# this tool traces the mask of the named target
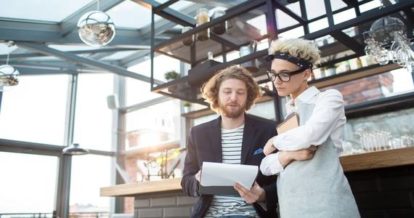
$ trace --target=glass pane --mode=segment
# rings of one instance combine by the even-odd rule
[[[251,114],[268,119],[275,120],[275,115],[274,102],[272,101],[266,101],[268,102],[259,103],[255,104],[248,112],[250,114]]]
[[[372,100],[393,96],[413,91],[414,87],[412,74],[408,72],[404,69],[393,70],[393,71],[360,79],[337,85],[329,87],[327,88],[333,88],[339,90],[344,95],[344,99],[347,105],[352,104],[360,103]]]
[[[126,105],[129,106],[142,102],[150,100],[159,97],[161,97],[161,95],[153,92],[151,92],[151,88],[150,83],[145,82],[138,80],[130,78],[126,78]]]
[[[28,19],[40,20],[45,21],[60,22],[65,18],[88,4],[94,0],[72,0],[70,1],[52,0],[45,1],[41,0],[0,0],[0,13],[1,17],[13,18]]]
[[[332,11],[333,11],[343,8],[347,6],[345,2],[344,4],[344,1],[340,0],[331,0],[331,5]]]
[[[314,1],[304,1],[305,3],[307,15],[308,19],[311,19],[316,17],[321,16],[326,14],[325,4],[324,1],[319,1],[316,5]]]
[[[168,141],[175,141],[180,139],[180,121],[181,117],[179,100],[173,100],[141,109],[127,114],[126,118],[127,142],[128,148],[136,146],[147,146],[156,145]]]
[[[70,214],[74,216],[78,213],[83,213],[87,212],[92,214],[88,217],[96,217],[91,213],[98,212],[110,212],[110,198],[106,197],[100,197],[100,188],[113,185],[112,180],[112,168],[111,166],[113,158],[105,156],[91,155],[85,155],[83,156],[73,156],[72,161],[71,189],[70,194],[70,209],[69,207]]]
[[[355,11],[354,9],[350,9],[336,14],[334,16],[334,23],[337,24],[347,21],[356,17]]]
[[[0,200],[0,213],[52,213],[55,209],[55,199],[57,186],[58,166],[58,157],[35,155],[0,152],[0,171],[1,175],[0,184],[0,191],[1,195]]]
[[[114,90],[113,85],[113,74],[79,74],[77,97],[75,119],[75,127],[74,142],[79,143],[81,147],[99,150],[112,151],[112,136],[116,133],[112,129],[112,110],[109,109],[107,105],[107,96],[112,95]]]
[[[64,141],[66,109],[69,79],[69,75],[48,75],[46,76],[19,76],[19,85],[12,87],[5,87],[10,89],[3,91],[3,96],[0,114],[0,138],[16,140],[59,145],[63,145]]]
[[[328,27],[328,20],[325,18],[321,19],[320,19],[309,24],[309,28],[310,32],[314,32]]]
[[[149,26],[151,23],[151,10],[140,5],[132,1],[124,1],[111,9],[107,11],[108,15],[112,18],[116,27],[123,28],[141,28],[145,26]]]
[[[165,77],[165,73],[172,71],[176,71],[178,74],[180,71],[180,61],[177,59],[175,59],[165,55],[157,55],[154,59],[154,78],[158,80],[166,80]],[[150,77],[151,75],[151,62],[149,58],[147,60],[128,68],[128,70]]]
[[[215,113],[213,114],[197,118],[193,120],[193,126],[194,126],[210,121],[217,118],[219,116]]]
[[[414,109],[408,109],[361,118],[348,120],[346,127],[345,138],[349,148],[346,153],[347,154],[366,152],[380,150],[401,148],[414,146],[414,129],[412,124],[414,123]],[[398,126],[398,128],[394,127]]]
[[[278,29],[280,29],[294,25],[299,23],[299,22],[284,12],[278,9],[276,9],[276,17],[277,25]],[[300,6],[300,4],[298,3],[295,3],[287,5],[288,10],[289,9],[300,17],[301,17]]]

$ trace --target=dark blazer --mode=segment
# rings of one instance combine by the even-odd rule
[[[187,195],[199,198],[193,207],[191,217],[203,217],[207,212],[212,200],[212,195],[200,195],[198,191],[199,183],[194,176],[201,168],[203,161],[222,163],[221,128],[221,117],[212,121],[196,126],[191,129],[187,147],[188,151],[186,158],[181,185],[183,190]],[[267,140],[276,134],[275,126],[275,122],[262,118],[245,114],[245,120],[241,156],[241,164],[254,165],[259,166],[264,156],[263,152],[255,152],[266,144]],[[262,208],[258,203],[253,204],[253,205],[260,217],[276,217],[277,194],[276,191],[276,176],[263,176],[260,171],[256,180],[261,187],[266,191],[266,203],[267,211]]]

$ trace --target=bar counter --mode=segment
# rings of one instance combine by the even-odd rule
[[[351,186],[358,204],[362,217],[367,217],[385,214],[397,215],[397,217],[408,214],[410,218],[414,216],[414,147],[405,148],[372,152],[345,156],[340,158],[343,167]],[[196,199],[182,195],[180,183],[180,178],[166,180],[145,182],[129,184],[122,184],[114,186],[101,188],[100,195],[116,197],[131,196],[135,197],[135,217],[188,217],[191,210],[191,206]],[[395,214],[388,212],[392,210]],[[401,205],[397,202],[401,200]]]

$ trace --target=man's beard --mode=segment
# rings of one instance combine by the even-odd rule
[[[236,110],[231,110],[226,107],[230,107],[229,106],[219,103],[220,112],[221,112],[223,116],[225,116],[229,118],[237,118],[241,116],[245,111],[245,106],[243,105],[237,105],[240,107]]]

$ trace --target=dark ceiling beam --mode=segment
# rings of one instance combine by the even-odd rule
[[[66,52],[74,54],[90,54],[107,53],[109,52],[110,53],[122,51],[127,51],[144,50],[148,50],[146,49],[126,48],[108,47],[110,48],[104,47],[106,48],[94,49],[80,50],[68,51],[64,51]],[[10,59],[20,59],[34,57],[44,56],[45,55],[41,53],[37,53],[29,52],[30,53],[10,54]],[[7,55],[0,55],[0,60],[6,59],[7,57]]]
[[[12,65],[18,70],[19,70],[20,75],[48,75],[67,74],[72,74],[77,73],[77,71],[73,71],[68,69],[50,68],[33,67],[21,65],[16,64],[18,65]]]
[[[159,10],[155,9],[163,5],[154,0],[132,0],[140,4],[149,4],[145,7],[150,7],[154,9],[154,12],[158,15],[183,26],[195,26],[195,19],[186,15],[175,10],[170,8],[166,8]]]
[[[353,38],[349,36],[341,31],[335,31],[330,34],[330,35],[344,45],[355,52],[355,53],[360,55],[364,54],[364,45],[363,45]]]
[[[24,21],[20,21],[4,20],[0,20],[0,40],[9,41],[19,41],[43,43],[54,44],[76,44],[85,45],[80,39],[77,32],[73,32],[65,37],[63,38],[60,33],[59,24]],[[150,37],[143,35],[137,30],[121,28],[117,28],[115,39],[107,46],[116,46],[120,47],[124,46],[130,48],[134,46],[141,48],[149,45]]]
[[[180,0],[170,0],[166,2],[162,4],[161,4],[158,6],[154,8],[154,9],[158,11],[161,10],[165,9],[166,8],[179,1]]]
[[[203,4],[207,6],[216,7],[222,7],[229,8],[242,3],[246,1],[244,0],[231,0],[233,1],[225,0],[213,0],[215,1],[207,0],[187,0],[196,4]]]
[[[349,6],[353,7],[358,5],[358,1],[356,0],[342,0],[343,2]]]
[[[151,82],[151,79],[149,77],[132,72],[120,67],[89,59],[90,58],[84,58],[73,54],[67,53],[54,49],[53,49],[41,44],[18,42],[17,46],[32,50],[49,55],[58,57],[75,63],[93,67],[114,73],[119,75],[128,77],[147,82]],[[163,83],[160,81],[155,81],[155,83],[159,84]]]
[[[383,8],[378,8],[365,12],[361,15],[357,17],[341,23],[334,25],[336,26],[326,28],[306,35],[305,36],[306,39],[314,39],[319,38],[323,36],[329,35],[330,33],[334,31],[338,31],[342,30],[368,22],[372,21],[381,17],[387,16],[405,9],[408,8],[414,7],[414,1],[400,1],[400,2],[390,6]]]
[[[282,11],[292,18],[298,21],[299,23],[304,24],[305,24],[305,20],[294,12],[288,8],[283,4],[279,3],[281,2],[275,1],[274,0],[276,8]]]
[[[91,3],[80,9],[76,11],[67,17],[59,24],[60,26],[60,32],[62,36],[66,36],[72,32],[77,32],[77,23],[81,16],[88,12],[92,11],[96,11],[98,7],[97,2],[98,1],[92,1]],[[119,4],[123,2],[125,0],[101,0],[99,1],[100,11],[106,11]]]

